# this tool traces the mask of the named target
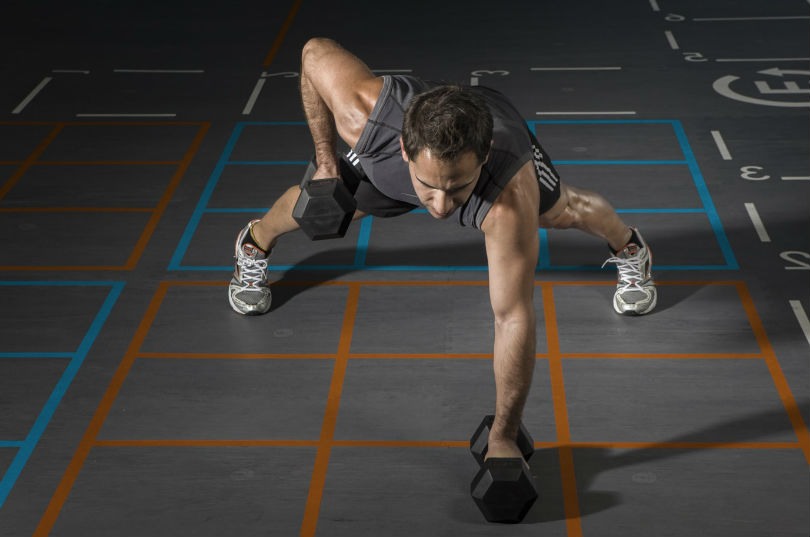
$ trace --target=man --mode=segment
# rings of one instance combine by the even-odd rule
[[[645,314],[655,307],[657,295],[651,275],[651,254],[638,231],[625,225],[601,195],[561,184],[555,170],[516,109],[499,92],[481,87],[433,86],[412,77],[392,76],[376,77],[363,62],[330,39],[317,38],[308,41],[302,51],[301,88],[302,103],[315,146],[315,159],[306,176],[313,180],[336,177],[357,183],[355,220],[369,214],[381,217],[396,216],[422,205],[434,218],[445,219],[457,212],[460,225],[477,227],[484,233],[488,264],[490,298],[495,320],[494,369],[496,388],[495,420],[489,438],[488,457],[521,457],[515,441],[531,382],[535,358],[534,279],[539,246],[537,228],[578,228],[605,240],[615,254],[606,261],[618,266],[619,278],[613,302],[618,313]],[[229,288],[229,302],[241,314],[260,314],[269,310],[271,296],[266,274],[267,256],[281,236],[299,227],[290,215],[301,189],[295,185],[284,193],[262,219],[249,223],[236,238],[236,269]],[[347,156],[336,155],[337,136],[352,148]]]

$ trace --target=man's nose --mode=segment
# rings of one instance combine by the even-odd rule
[[[452,207],[452,199],[445,192],[441,191],[437,191],[433,198],[433,206],[435,211],[439,213],[444,214],[448,213]]]

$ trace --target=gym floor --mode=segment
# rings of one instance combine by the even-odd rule
[[[806,537],[810,531],[810,128],[810,9],[807,0],[665,0],[512,2],[487,8],[465,2],[345,3],[320,0],[138,3],[45,1],[4,3],[0,53],[0,488],[1,536],[457,536],[461,535]],[[537,367],[524,419],[538,449],[530,462],[542,495],[521,525],[486,523],[468,494],[477,466],[467,449],[470,434],[493,406],[492,328],[482,236],[419,213],[353,223],[345,239],[312,243],[299,234],[284,237],[271,258],[275,306],[266,316],[245,318],[231,311],[226,296],[236,232],[302,175],[312,149],[297,93],[300,48],[307,37],[334,37],[379,73],[407,72],[433,80],[490,85],[511,97],[556,163],[564,181],[604,193],[627,222],[640,228],[653,250],[660,300],[653,314],[636,318],[616,316],[610,304],[615,278],[604,243],[575,231],[541,231],[536,285]]]

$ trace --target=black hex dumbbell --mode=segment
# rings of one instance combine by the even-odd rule
[[[470,440],[470,451],[481,467],[470,485],[471,494],[480,511],[489,522],[518,523],[523,519],[539,496],[539,492],[527,462],[534,452],[534,443],[525,426],[521,423],[517,441],[524,458],[491,458],[484,460],[488,447],[488,438],[495,416],[487,415],[482,421]]]
[[[306,180],[292,212],[292,216],[311,240],[319,240],[344,237],[356,209],[356,202],[349,187],[340,178],[328,178],[315,180]]]

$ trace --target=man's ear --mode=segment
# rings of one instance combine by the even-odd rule
[[[404,147],[404,143],[402,139],[402,137],[399,138],[402,158],[404,162],[409,163],[409,159]]]
[[[488,160],[491,153],[491,150],[494,145],[494,140],[491,140],[490,145],[490,149],[487,154],[482,163],[481,162],[482,165],[486,163]]]

